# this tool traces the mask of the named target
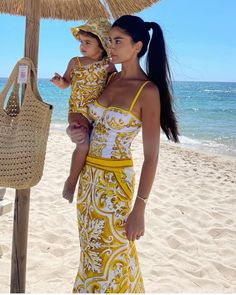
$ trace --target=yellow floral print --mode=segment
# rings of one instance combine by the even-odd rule
[[[132,207],[132,200],[134,191],[135,175],[133,168],[131,153],[131,143],[140,130],[141,126],[141,121],[129,109],[129,111],[114,107],[105,107],[101,105],[96,101],[88,105],[88,117],[93,123],[93,128],[90,140],[90,147],[85,166],[82,171],[80,177],[77,201],[78,224],[80,240],[80,263],[74,286],[73,292],[86,293],[144,293],[144,287],[136,250],[134,242],[128,241],[125,231],[126,222]]]
[[[80,113],[84,115],[84,116],[88,118],[88,105],[94,102],[95,98],[96,100],[102,92],[105,86],[108,74],[106,69],[109,64],[109,59],[107,58],[101,61],[95,62],[91,64],[83,66],[82,64],[81,66],[78,59],[78,68],[71,70],[71,93],[69,101],[69,113]]]

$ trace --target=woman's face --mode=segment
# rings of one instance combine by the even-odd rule
[[[120,63],[124,63],[134,58],[137,58],[137,54],[138,54],[136,43],[133,42],[132,38],[121,29],[118,27],[112,27],[109,33],[109,49],[112,60],[113,63],[116,64]]]

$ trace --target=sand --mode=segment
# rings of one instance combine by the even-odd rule
[[[158,169],[149,202],[146,208],[146,235],[136,243],[146,291],[147,293],[176,292],[236,292],[236,158],[203,153],[163,142],[161,146]],[[27,275],[26,293],[70,293],[72,289],[79,262],[79,242],[77,230],[75,202],[71,204],[62,199],[61,194],[63,183],[68,173],[71,153],[74,146],[63,132],[54,129],[50,131],[44,173],[41,182],[31,190],[31,197],[28,242]],[[0,217],[0,243],[3,253],[0,259],[0,293],[8,293],[10,288],[11,254],[13,211]],[[134,145],[133,152],[136,175],[136,189],[142,163],[142,151],[141,136],[138,136]],[[14,201],[14,189],[7,189],[5,199]]]

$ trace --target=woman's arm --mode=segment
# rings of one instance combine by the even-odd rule
[[[160,101],[159,92],[156,86],[150,83],[143,91],[141,99],[142,127],[143,145],[144,157],[144,161],[142,167],[138,190],[138,196],[141,198],[136,197],[133,209],[127,221],[126,228],[126,232],[128,240],[135,240],[139,236],[144,235],[144,215],[146,203],[141,199],[147,199],[149,196],[155,176],[158,160],[160,137]]]
[[[144,160],[142,168],[138,190],[138,196],[145,198],[148,198],[151,190],[155,175],[158,161],[160,138],[160,99],[159,92],[156,86],[150,85],[146,95],[145,99],[142,100],[142,130],[143,144]],[[142,200],[138,199],[137,198],[136,202],[142,203]]]

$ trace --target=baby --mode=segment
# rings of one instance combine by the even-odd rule
[[[83,25],[71,29],[72,33],[76,39],[80,40],[80,50],[83,57],[72,57],[62,78],[57,72],[51,80],[52,83],[63,89],[71,85],[71,93],[69,101],[69,107],[68,122],[71,128],[83,128],[88,132],[87,140],[82,143],[77,144],[72,156],[70,171],[70,175],[65,182],[63,190],[63,197],[71,202],[73,201],[74,192],[78,179],[80,173],[84,165],[89,147],[89,136],[90,124],[88,114],[88,105],[94,102],[99,97],[103,90],[110,73],[116,71],[115,67],[110,61],[108,57],[108,33],[112,25],[104,18],[89,20]]]

